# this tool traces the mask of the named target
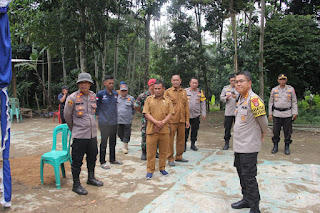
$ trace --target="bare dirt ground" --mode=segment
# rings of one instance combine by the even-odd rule
[[[40,158],[43,153],[50,151],[52,144],[52,132],[57,123],[53,123],[52,119],[41,118],[25,119],[23,123],[13,123],[11,129],[12,135],[11,156],[12,184],[13,190],[12,205],[11,209],[3,209],[3,211],[22,212],[137,212],[161,211],[147,206],[159,205],[154,201],[163,194],[173,189],[176,183],[184,179],[179,174],[187,175],[189,171],[204,163],[200,159],[204,160],[213,155],[217,157],[229,157],[226,163],[221,162],[221,168],[213,167],[220,165],[219,163],[207,164],[218,171],[223,171],[232,174],[232,179],[237,177],[232,165],[232,151],[222,151],[224,134],[223,123],[224,116],[222,112],[215,112],[209,114],[206,120],[201,122],[197,145],[200,151],[198,153],[188,149],[185,155],[190,161],[187,165],[179,166],[174,169],[169,168],[169,179],[156,174],[151,181],[146,182],[145,178],[146,168],[146,162],[140,160],[140,116],[135,116],[132,127],[132,141],[129,146],[130,150],[128,155],[123,155],[120,149],[122,144],[118,143],[117,148],[117,159],[124,162],[124,166],[112,166],[110,170],[104,170],[99,167],[99,163],[97,160],[96,177],[104,182],[104,186],[99,188],[85,184],[87,175],[85,161],[82,167],[81,181],[83,186],[90,192],[87,196],[79,196],[71,191],[72,179],[69,163],[65,163],[67,178],[61,178],[62,190],[55,189],[55,182],[53,170],[49,164],[44,166],[44,186],[40,182]],[[278,153],[274,155],[270,153],[272,148],[271,133],[267,137],[259,154],[259,163],[271,161],[283,161],[297,165],[320,165],[320,133],[315,131],[301,131],[295,130],[292,136],[291,155],[287,156],[283,151],[284,144],[282,139]],[[196,211],[190,209],[183,211],[177,209],[164,212],[243,212],[245,211],[234,211],[229,207],[230,199],[236,201],[239,197],[239,189],[231,193],[218,190],[211,195],[218,196],[227,204],[220,209],[208,209],[204,211],[199,207]],[[310,212],[316,212],[320,207],[319,203],[310,203],[306,209]],[[294,190],[305,191],[304,186],[299,184],[287,189],[294,194]],[[281,211],[273,211],[266,203],[264,212],[283,212]],[[315,185],[316,189],[313,193],[320,194],[319,183]],[[184,183],[185,190],[191,190],[192,186]],[[220,181],[223,187],[230,186],[224,181]],[[319,169],[315,174],[319,181]],[[292,212],[300,212],[299,207]],[[201,172],[198,177],[205,176]],[[210,180],[210,175],[204,180]],[[235,184],[239,188],[237,179]],[[223,164],[228,164],[225,169]]]

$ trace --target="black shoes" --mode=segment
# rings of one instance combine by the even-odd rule
[[[245,200],[243,199],[235,203],[231,204],[231,206],[234,210],[235,209],[250,208],[250,206],[248,202]]]
[[[142,150],[141,160],[147,160],[146,151],[147,150],[143,149]]]
[[[225,141],[225,146],[224,144],[223,150],[228,150],[229,148],[229,141]]]
[[[195,151],[198,151],[198,149],[195,145],[195,142],[191,142],[191,147],[190,148]]]
[[[73,186],[72,191],[78,194],[79,195],[86,195],[88,194],[87,190],[86,190],[82,187],[80,183],[74,183]]]
[[[277,153],[278,151],[278,143],[274,143],[274,146],[271,152],[273,154]]]
[[[285,148],[284,152],[286,155],[290,155],[289,145],[287,142],[285,145]]]
[[[94,178],[90,178],[87,180],[87,184],[89,185],[98,186],[98,187],[103,186],[103,182],[98,180],[93,177]]]
[[[183,158],[180,160],[174,160],[177,162],[187,162],[189,161]],[[171,166],[170,163],[169,165]]]

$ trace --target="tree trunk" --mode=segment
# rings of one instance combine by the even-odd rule
[[[145,89],[147,84],[149,77],[149,49],[150,31],[150,27],[151,15],[149,14],[147,14],[147,19],[145,21],[145,70],[144,83]]]
[[[116,80],[117,76],[118,60],[119,46],[119,32],[117,32],[116,41],[115,53],[114,58],[114,71],[113,76]]]
[[[264,98],[264,81],[263,64],[263,58],[264,40],[264,28],[265,10],[265,0],[261,0],[261,17],[260,24],[261,22],[260,29],[260,34],[259,51],[259,57],[260,55],[259,62],[259,95],[263,100]]]
[[[86,52],[85,41],[83,40],[79,42],[80,58],[80,66],[81,72],[85,72],[87,71],[86,62]]]
[[[44,86],[45,82],[44,78],[45,80],[45,68],[44,63],[45,65],[44,56],[45,53],[43,53],[42,56],[42,83]],[[46,95],[44,91],[43,92],[43,107],[44,107],[46,103],[45,104],[46,96]]]
[[[99,67],[98,65],[99,53],[98,51],[94,51],[94,60],[95,70],[96,86],[96,92],[100,91],[99,75]]]
[[[107,35],[106,32],[103,39],[104,41],[104,47],[103,51],[101,55],[102,71],[102,78],[103,80],[106,74],[106,64],[107,56],[108,48]]]
[[[46,100],[50,100],[48,102],[48,110],[49,112],[52,108],[50,99],[51,97],[51,76],[52,72],[51,57],[50,49],[48,47],[47,51],[47,55],[48,69],[48,95],[47,93],[48,99]]]
[[[61,47],[62,62],[63,74],[63,80],[65,86],[67,83],[67,77],[65,63],[65,51],[64,47]]]
[[[234,70],[236,74],[238,72],[238,68],[237,51],[237,35],[236,22],[235,18],[236,14],[233,8],[233,0],[231,0],[230,5],[231,18],[232,28],[234,43],[235,52],[234,55]]]
[[[79,58],[78,49],[78,45],[75,45],[75,61],[76,59],[75,63],[77,67],[77,69],[80,69]]]

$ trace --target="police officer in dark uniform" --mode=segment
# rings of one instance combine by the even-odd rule
[[[79,177],[83,160],[84,154],[86,154],[88,177],[87,184],[97,186],[103,186],[103,182],[95,179],[94,173],[96,158],[98,152],[97,145],[97,128],[94,116],[97,105],[96,102],[96,97],[95,93],[89,90],[93,82],[90,73],[80,73],[77,82],[79,90],[71,94],[67,99],[64,111],[65,120],[72,133],[73,140],[72,147],[72,160],[71,169],[73,177],[73,186],[72,191],[80,195],[86,195],[88,192],[81,186]]]

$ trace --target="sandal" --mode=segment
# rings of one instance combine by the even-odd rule
[[[117,160],[113,161],[115,162],[111,162],[109,163],[114,164],[123,165],[123,163]]]
[[[102,164],[100,167],[104,169],[110,169],[110,167],[105,163],[106,164]]]

